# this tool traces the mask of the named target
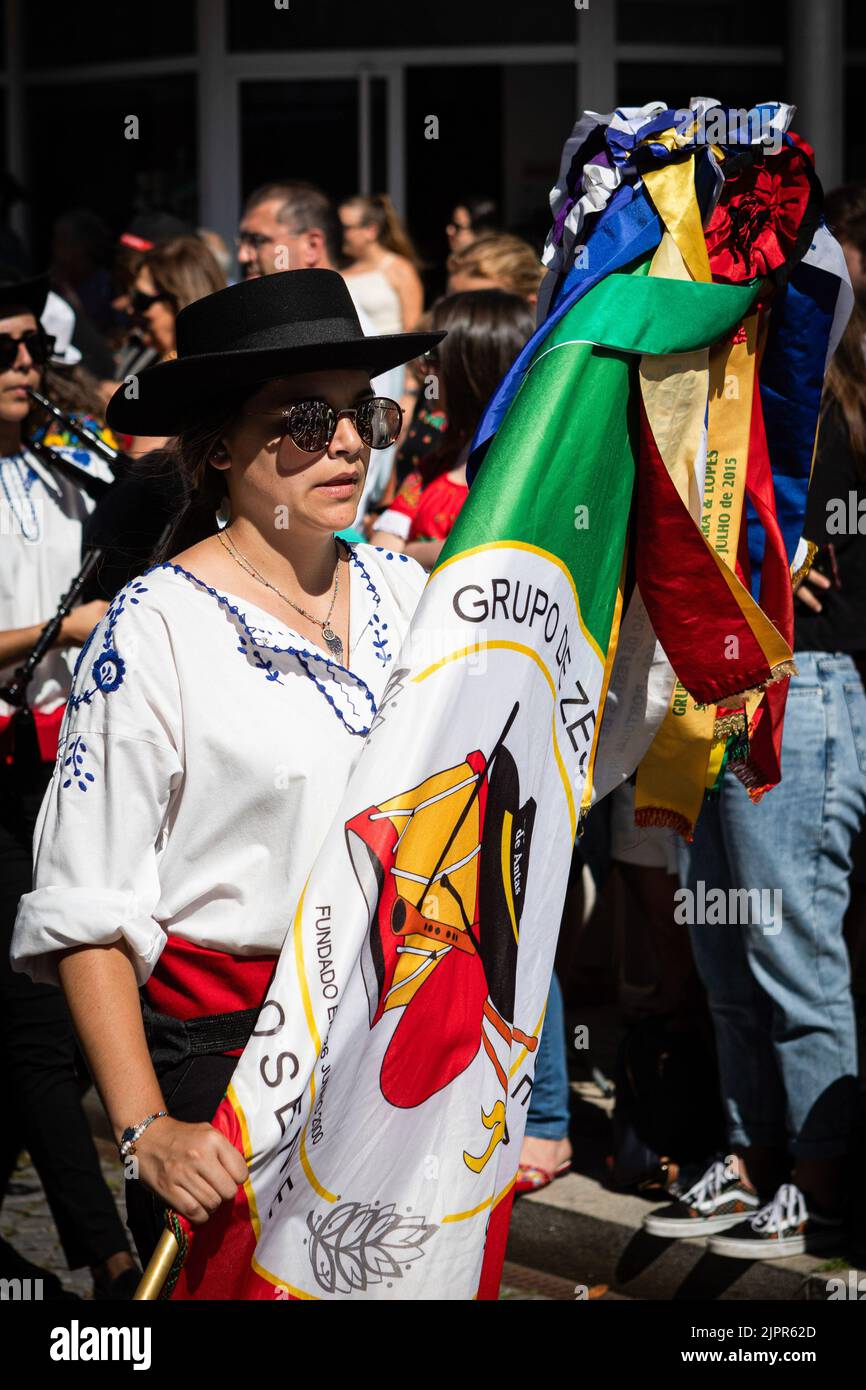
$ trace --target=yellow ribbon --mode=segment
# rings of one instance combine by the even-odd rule
[[[770,647],[781,643],[780,660],[790,653],[774,627],[765,618],[734,574],[744,501],[756,359],[757,312],[748,317],[734,341],[716,346],[709,355],[708,445],[700,528],[722,571],[733,579],[751,605],[747,614],[740,594],[735,594],[751,626],[767,626]],[[716,706],[698,705],[678,681],[668,714],[638,771],[634,816],[638,825],[668,825],[690,840],[707,788],[714,785],[720,771],[725,745],[715,741]],[[736,634],[731,634],[730,659],[737,658]]]

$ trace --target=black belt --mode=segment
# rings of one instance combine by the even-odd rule
[[[140,997],[146,1039],[154,1067],[158,1071],[167,1069],[195,1056],[216,1055],[244,1047],[252,1035],[260,1010],[255,1008],[182,1020],[153,1011],[142,992]]]

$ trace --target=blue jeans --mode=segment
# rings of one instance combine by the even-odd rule
[[[559,1140],[568,1136],[570,1119],[563,995],[555,972],[552,977],[536,1063],[533,1088],[530,1101],[525,1132],[527,1136],[553,1140]]]
[[[726,916],[741,919],[721,926],[696,921],[690,931],[696,965],[708,994],[715,1029],[729,1145],[787,1147],[795,1158],[817,1160],[845,1155],[858,1104],[856,1032],[843,920],[849,900],[850,850],[866,809],[866,696],[856,667],[848,655],[799,652],[795,657],[799,675],[791,680],[784,730],[781,783],[754,806],[733,774],[726,775],[719,800],[704,806],[693,845],[682,850],[681,877],[699,903],[713,887],[769,890],[765,902],[779,907],[778,917],[727,909]]]

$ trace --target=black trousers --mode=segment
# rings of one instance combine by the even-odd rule
[[[9,952],[19,898],[32,887],[32,839],[36,816],[53,767],[42,763],[21,785],[0,762],[0,1084],[7,1121],[0,1144],[0,1202],[21,1150],[26,1147],[42,1182],[69,1268],[100,1264],[111,1255],[128,1249],[127,1237],[106,1182],[81,1101],[90,1081],[83,1073],[71,1020],[60,988],[35,984],[28,976],[11,971]]]
[[[189,1058],[167,1069],[156,1067],[167,1108],[173,1118],[188,1122],[208,1122],[213,1118],[239,1060],[237,1056],[206,1055]],[[143,1267],[147,1264],[165,1228],[165,1204],[138,1180],[130,1179],[126,1183],[127,1222]]]

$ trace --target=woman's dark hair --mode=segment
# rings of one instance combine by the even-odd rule
[[[43,371],[41,392],[56,405],[70,414],[94,417],[100,421],[104,419],[105,407],[98,379],[80,363],[70,367],[61,367],[47,363]]]
[[[435,350],[447,419],[443,450],[448,457],[445,468],[453,467],[454,459],[473,435],[487,402],[534,330],[535,325],[533,311],[525,298],[497,289],[483,289],[445,296],[434,305],[431,314],[431,325],[434,330],[445,330],[448,334]]]
[[[465,207],[469,215],[471,229],[476,232],[488,230],[494,231],[499,229],[499,211],[497,203],[493,199],[483,196],[473,196],[455,200],[454,208]]]
[[[156,475],[170,469],[175,476],[181,500],[173,526],[151,558],[151,564],[161,563],[172,554],[185,549],[218,532],[217,513],[228,494],[225,472],[210,465],[210,461],[223,436],[240,413],[245,403],[260,387],[246,388],[222,395],[219,406],[193,426],[170,441],[165,450],[148,456],[144,462]]]
[[[851,451],[860,475],[866,478],[866,357],[863,352],[866,339],[866,310],[860,302],[855,300],[853,311],[826,374],[822,407],[822,415],[834,401],[841,411],[847,428]]]

